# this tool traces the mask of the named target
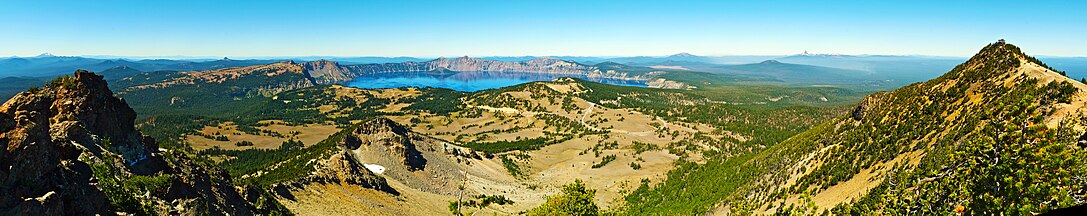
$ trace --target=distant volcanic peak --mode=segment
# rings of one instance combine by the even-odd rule
[[[679,53],[671,55],[671,57],[693,57],[697,56],[686,52],[682,52],[680,53]]]
[[[54,54],[47,52],[40,54],[34,57],[57,57]]]
[[[811,53],[807,51],[803,51],[802,53],[794,55],[792,56],[801,56],[820,57],[846,57],[850,55],[841,54],[839,54],[833,53],[835,54],[819,53]]]

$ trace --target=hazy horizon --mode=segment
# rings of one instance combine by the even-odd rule
[[[559,55],[536,56],[532,55],[484,55],[480,56],[464,55],[420,56],[387,56],[365,55],[354,56],[350,55],[344,55],[338,56],[330,55],[278,56],[274,55],[262,56],[186,56],[182,55],[164,56],[127,56],[92,54],[82,54],[72,55],[60,54],[49,52],[44,52],[34,55],[30,55],[22,56],[16,55],[0,57],[1,58],[9,58],[13,57],[24,58],[29,58],[38,57],[44,55],[49,55],[65,57],[78,57],[104,59],[150,60],[155,59],[182,60],[213,60],[225,58],[240,60],[246,60],[250,59],[257,60],[297,58],[415,58],[419,59],[452,58],[464,57],[465,56],[475,58],[490,58],[507,57],[511,58],[522,57],[571,57],[594,58],[619,58],[642,57],[650,57],[661,58],[675,55],[681,53],[653,55],[644,55],[622,56],[613,55],[601,56]],[[971,56],[950,56],[915,54],[852,54],[830,53],[808,53],[814,55],[837,55],[860,56],[892,56],[915,57],[944,58],[968,58]],[[746,55],[742,54],[728,55],[702,55],[684,52],[688,54],[703,57],[784,57],[801,55],[801,53],[778,55]],[[1033,55],[1037,57],[1048,58],[1087,58],[1087,55],[1083,56],[1065,56],[1043,55]]]
[[[659,56],[685,52],[705,56],[775,56],[796,54],[801,52],[882,55],[970,56],[980,47],[1001,38],[1025,48],[1028,54],[1043,56],[1087,56],[1087,41],[1080,38],[1087,30],[1076,27],[1087,17],[1076,10],[1086,5],[1080,2],[1062,2],[1061,7],[1039,2],[1026,4],[1008,1],[936,1],[897,3],[860,1],[812,2],[732,2],[696,1],[679,4],[643,1],[580,1],[362,2],[309,2],[275,1],[262,3],[201,1],[181,2],[109,1],[105,2],[63,1],[47,5],[30,2],[10,2],[0,9],[0,22],[9,34],[0,35],[0,56],[33,56],[45,52],[68,56],[95,55],[126,56],[213,56],[217,57],[296,56],[393,57],[484,56]]]

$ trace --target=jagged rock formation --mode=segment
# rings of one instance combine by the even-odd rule
[[[465,168],[458,160],[474,155],[478,158],[480,154],[462,147],[453,147],[449,144],[417,134],[388,118],[375,118],[357,123],[310,148],[328,144],[318,158],[301,158],[313,170],[301,178],[270,184],[280,203],[292,211],[319,214],[412,215],[434,215],[446,213],[446,197],[452,197],[462,192],[458,187],[465,178]],[[454,153],[450,150],[460,150],[464,155]]]
[[[315,177],[319,179],[323,182],[330,183],[336,182],[341,183],[346,183],[360,185],[367,185],[377,189],[390,189],[383,178],[375,176],[374,173],[364,168],[363,164],[361,163],[351,155],[345,151],[341,151],[331,156],[323,165],[323,169],[317,170]]]
[[[352,68],[347,67],[333,61],[323,60],[316,61],[306,62],[300,64],[305,72],[306,70],[315,83],[340,83],[348,81],[358,76],[352,71]]]
[[[427,161],[412,142],[412,136],[406,128],[386,118],[377,118],[359,126],[346,137],[341,145],[348,150],[357,150],[362,147],[365,147],[372,151],[382,151],[386,152],[390,155],[401,158],[402,164],[406,166],[409,171],[421,170],[425,168]]]
[[[75,72],[74,77],[62,77],[48,83],[42,88],[35,88],[19,94],[0,107],[0,142],[6,145],[0,153],[0,205],[0,214],[11,215],[69,215],[114,214],[118,211],[141,214],[156,213],[169,214],[205,211],[213,213],[248,214],[253,210],[229,184],[229,176],[222,172],[212,174],[184,158],[164,157],[152,139],[142,136],[133,126],[136,115],[126,102],[113,96],[102,76],[81,70]],[[131,189],[137,183],[128,180],[139,176],[166,179],[158,188],[169,192],[163,194]]]
[[[850,113],[851,118],[857,121],[861,121],[875,106],[877,106],[882,96],[886,95],[886,92],[879,92],[874,94],[869,95],[864,98],[854,107]]]
[[[319,161],[315,167],[315,171],[309,175],[300,178],[285,184],[279,184],[276,186],[280,191],[284,191],[282,187],[289,186],[297,188],[301,188],[312,183],[335,184],[351,184],[386,192],[395,195],[400,193],[387,184],[385,178],[378,176],[366,168],[349,151],[343,150],[339,150],[327,159]]]
[[[122,102],[112,96],[101,77],[82,71],[77,71],[74,77],[66,77],[53,81],[44,89],[34,89],[19,94],[0,107],[0,139],[6,147],[0,154],[0,175],[3,179],[0,189],[5,196],[0,196],[0,209],[11,209],[11,213],[82,214],[107,212],[108,205],[102,192],[86,184],[92,180],[93,174],[89,164],[79,161],[79,157],[93,157],[106,149],[118,151],[129,165],[147,158],[154,148],[148,145],[131,126],[136,114]]]

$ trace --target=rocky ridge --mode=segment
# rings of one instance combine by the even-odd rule
[[[441,57],[430,61],[422,62],[389,63],[379,64],[341,65],[332,61],[322,60],[300,63],[307,73],[314,78],[315,84],[330,84],[346,82],[354,78],[370,74],[401,72],[420,72],[443,71],[461,72],[472,71],[495,72],[517,72],[580,75],[597,78],[608,78],[642,80],[648,79],[648,75],[627,73],[622,71],[603,69],[595,66],[584,65],[574,62],[551,58],[539,58],[518,62],[507,62],[466,57],[448,58]]]
[[[190,214],[199,213],[245,215],[252,214],[255,209],[241,197],[229,182],[229,176],[225,172],[206,169],[185,158],[159,151],[154,140],[141,135],[133,126],[136,114],[124,100],[114,97],[101,75],[79,70],[72,76],[61,77],[48,83],[43,88],[33,88],[17,95],[0,107],[0,142],[6,145],[0,153],[0,195],[0,214],[11,215],[43,214],[48,215],[75,215],[131,213],[140,214]]]

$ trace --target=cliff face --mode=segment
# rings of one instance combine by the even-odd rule
[[[210,175],[207,170],[183,158],[164,158],[152,139],[142,136],[134,127],[135,113],[124,101],[113,96],[102,76],[80,70],[72,76],[59,78],[48,83],[42,88],[35,88],[17,95],[0,107],[0,142],[6,145],[0,153],[0,206],[0,214],[9,215],[43,214],[54,215],[112,214],[116,212],[143,213],[182,213],[196,211],[222,212],[245,215],[251,209],[223,177]],[[155,179],[164,181],[153,189],[132,179]]]
[[[349,81],[358,76],[352,72],[350,68],[341,65],[336,62],[325,60],[319,60],[317,61],[306,62],[300,64],[302,67],[316,83],[337,83]]]
[[[48,138],[52,142],[73,142],[81,144],[101,144],[124,157],[126,163],[133,164],[148,156],[150,152],[155,150],[154,143],[141,137],[132,125],[137,115],[123,100],[114,97],[101,76],[84,71],[77,71],[74,77],[63,77],[48,83],[45,89],[20,93],[0,107],[0,113],[12,119],[14,124],[0,128],[7,131],[4,135],[8,142],[8,150],[17,150],[23,146],[34,145],[37,140]],[[91,145],[83,145],[84,148],[100,151]]]
[[[395,158],[399,158],[402,164],[410,171],[421,170],[425,168],[427,161],[416,147],[411,141],[411,135],[407,129],[392,121],[386,118],[378,118],[361,125],[345,138],[342,144],[344,149],[351,150],[357,150],[361,148],[368,149],[386,154]]]
[[[414,62],[352,65],[340,65],[335,62],[324,60],[302,63],[300,64],[313,79],[316,84],[329,84],[346,82],[354,78],[369,74],[402,72],[456,71],[460,72],[473,71],[498,72],[518,72],[556,74],[581,75],[597,78],[642,79],[648,79],[646,76],[611,70],[603,70],[597,67],[579,64],[574,62],[551,58],[540,58],[519,62],[508,62],[465,57],[457,58],[440,58],[425,62]]]
[[[364,167],[364,164],[358,161],[353,154],[345,150],[340,150],[335,153],[326,159],[318,161],[316,165],[317,169],[311,174],[283,184],[276,184],[274,187],[281,196],[290,194],[289,190],[303,188],[308,185],[316,183],[327,184],[347,184],[356,185],[381,191],[395,195],[400,193],[396,190],[388,185],[385,178],[377,175]]]

